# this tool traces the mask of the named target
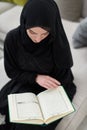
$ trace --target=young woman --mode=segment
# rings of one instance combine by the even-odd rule
[[[29,0],[26,5],[25,5],[21,14],[20,22],[20,26],[13,30],[8,33],[5,40],[4,47],[4,59],[5,69],[8,76],[8,77],[12,79],[4,86],[0,93],[0,111],[1,113],[6,115],[6,125],[3,126],[4,130],[5,129],[9,128],[9,130],[54,130],[57,124],[58,124],[58,120],[46,126],[30,125],[9,123],[8,112],[7,96],[10,92],[11,93],[32,92],[36,94],[47,89],[51,88],[55,88],[59,86],[59,85],[63,85],[70,99],[72,100],[74,95],[76,91],[76,88],[73,82],[73,75],[71,71],[71,68],[73,64],[72,59],[71,53],[68,41],[63,28],[58,8],[54,0]]]

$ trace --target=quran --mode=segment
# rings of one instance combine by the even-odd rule
[[[35,94],[30,92],[26,93],[10,94],[8,96],[8,100],[9,112],[10,122],[19,123],[32,124],[36,124],[40,125],[44,124],[48,124],[61,118],[75,111],[75,109],[70,100],[63,87],[64,86],[58,86],[57,88],[49,89],[39,93],[40,94],[36,95]]]

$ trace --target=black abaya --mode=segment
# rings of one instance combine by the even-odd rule
[[[6,115],[6,122],[8,127],[10,127],[9,130],[54,130],[59,121],[59,120],[52,123],[46,126],[34,125],[27,125],[23,124],[9,123],[8,108],[7,95],[11,93],[33,92],[37,94],[40,92],[46,90],[35,82],[35,77],[36,79],[37,74],[47,75],[51,76],[57,80],[61,82],[61,83],[64,87],[67,93],[71,100],[72,100],[74,95],[76,91],[76,87],[73,82],[73,75],[71,71],[71,68],[73,64],[69,44],[64,31],[61,21],[58,9],[54,1],[52,0],[29,0],[29,1],[24,7],[21,15],[21,19],[20,26],[13,30],[9,32],[8,33],[5,40],[4,47],[4,58],[5,70],[8,76],[11,80],[3,87],[0,93],[0,111],[1,113]],[[32,27],[38,27],[38,26],[43,28],[44,27],[49,28],[50,32],[50,34],[43,40],[40,43],[36,44],[29,38],[26,32],[26,29],[28,29]]]

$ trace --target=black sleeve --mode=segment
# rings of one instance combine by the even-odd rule
[[[63,72],[62,78],[61,82],[65,89],[70,99],[71,100],[72,100],[76,92],[76,85],[74,83],[74,77],[72,72],[71,69],[65,69]]]
[[[59,82],[60,80],[61,85],[63,86],[67,93],[70,99],[72,100],[74,95],[76,92],[76,87],[74,83],[74,78],[71,68],[59,68],[55,67],[54,74],[55,72],[55,77]]]
[[[31,84],[35,82],[35,79],[37,74],[33,72],[28,72],[20,69],[18,65],[17,66],[16,57],[17,59],[16,54],[16,49],[14,45],[14,41],[12,37],[11,33],[8,33],[5,40],[4,45],[4,62],[5,70],[7,74],[8,77],[17,81],[18,82],[26,83],[29,82]]]
[[[73,83],[74,78],[72,72],[70,68],[66,69],[68,68],[60,70],[60,75],[59,73],[60,77],[59,75],[60,81],[62,84],[62,85],[66,86],[72,83]]]

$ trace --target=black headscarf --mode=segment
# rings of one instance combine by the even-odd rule
[[[72,58],[68,41],[62,25],[61,19],[60,17],[59,10],[54,0],[29,0],[26,5],[25,5],[21,14],[20,24],[22,40],[23,45],[25,45],[26,42],[26,46],[25,46],[27,49],[29,45],[29,51],[37,50],[37,47],[39,51],[41,51],[41,49],[39,50],[39,47],[43,45],[45,46],[50,44],[51,46],[52,44],[52,52],[54,59],[55,62],[58,68],[67,68],[71,67],[73,63],[72,62]],[[37,45],[33,44],[32,45],[33,41],[27,36],[26,29],[30,28],[33,27],[42,27],[49,28],[50,30],[50,36],[43,40],[38,44]],[[41,44],[41,43],[45,43],[45,44]]]

